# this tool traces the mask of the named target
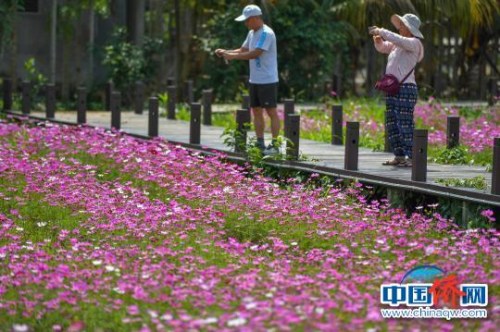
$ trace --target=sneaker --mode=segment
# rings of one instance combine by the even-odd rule
[[[254,147],[256,147],[260,149],[262,151],[264,151],[266,148],[264,144],[262,143],[256,142],[254,145]]]
[[[279,154],[279,148],[271,144],[269,144],[267,148],[263,150],[263,155],[267,156],[268,155],[274,155]]]

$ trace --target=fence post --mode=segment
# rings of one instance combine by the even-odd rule
[[[294,114],[294,99],[285,99],[284,102],[284,128],[285,138],[287,135],[287,119],[290,114]]]
[[[27,81],[23,81],[22,84],[22,114],[29,114],[31,109],[31,82]]]
[[[55,91],[55,85],[51,83],[45,85],[45,102],[46,110],[45,108],[46,118],[49,119],[54,119],[55,117],[56,100]]]
[[[159,125],[158,116],[159,118],[158,109],[159,105],[158,98],[156,97],[150,97],[149,100],[148,124],[148,135],[151,137],[158,137]]]
[[[250,110],[250,96],[248,95],[243,95],[242,100],[242,109],[246,109]]]
[[[428,130],[424,129],[415,129],[413,134],[412,167],[412,180],[415,181],[426,182],[427,178],[427,156],[428,134]]]
[[[285,134],[287,139],[286,144],[286,155],[287,159],[293,160],[297,160],[299,156],[300,120],[300,114],[289,114],[287,117],[287,121],[285,125],[287,129]]]
[[[346,134],[345,153],[344,168],[347,170],[358,170],[358,163],[359,141],[359,122],[346,122]]]
[[[167,111],[167,119],[176,119],[176,87],[174,86],[168,86],[167,89],[168,96]]]
[[[9,78],[4,78],[3,81],[3,111],[7,111],[12,109],[12,80]]]
[[[143,114],[144,101],[145,95],[145,86],[143,82],[138,80],[135,84],[135,114]]]
[[[121,126],[121,93],[114,90],[111,94],[110,104],[111,114],[111,128],[113,128],[117,130],[120,130]]]
[[[203,90],[202,94],[203,110],[203,124],[206,125],[212,125],[212,91],[213,90],[209,89],[207,90]]]
[[[496,137],[495,139],[494,137],[493,155],[492,172],[492,188],[491,193],[495,195],[500,195],[500,137]]]
[[[106,83],[105,90],[105,106],[107,111],[111,111],[111,96],[114,89],[114,85],[113,82],[109,81]]]
[[[86,97],[86,88],[84,87],[80,87],[77,89],[78,93],[77,114],[77,123],[80,124],[85,124],[86,122],[86,112],[87,108]]]
[[[200,144],[201,124],[201,104],[199,103],[192,103],[190,106],[190,141],[189,139],[190,144]]]
[[[342,134],[343,128],[342,129],[343,121],[343,109],[342,105],[333,105],[332,108],[332,139],[331,144],[334,145],[342,145],[343,143],[343,132]]]
[[[236,113],[236,119],[237,127],[235,133],[235,152],[246,152],[247,132],[248,128],[250,124],[251,118],[249,109],[238,109]]]
[[[456,116],[448,116],[447,119],[447,148],[450,149],[455,147],[459,145],[459,141],[460,133],[459,135],[460,127],[460,117]]]
[[[175,78],[171,76],[170,75],[167,79],[167,87],[170,86],[175,86]]]

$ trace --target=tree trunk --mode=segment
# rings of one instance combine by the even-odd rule
[[[57,0],[52,0],[51,13],[51,22],[50,29],[51,33],[50,42],[50,69],[49,82],[55,85],[56,79],[56,68],[57,46],[57,29],[56,31],[57,23]]]
[[[88,91],[91,91],[93,83],[94,63],[94,52],[95,30],[95,17],[94,4],[94,0],[90,0],[89,11],[89,34],[88,57],[88,62],[87,79],[87,83]]]

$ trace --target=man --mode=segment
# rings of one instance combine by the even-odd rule
[[[280,128],[280,121],[276,109],[277,103],[278,75],[276,38],[273,30],[263,22],[261,9],[255,5],[248,5],[243,10],[241,15],[234,20],[239,21],[243,21],[249,30],[247,37],[242,46],[238,49],[233,50],[217,49],[215,52],[217,56],[222,57],[227,60],[249,60],[250,72],[250,106],[253,112],[254,123],[257,139],[257,146],[262,149],[265,155],[277,154],[279,151],[277,140]],[[264,120],[263,109],[265,109],[271,120],[272,142],[266,149],[264,139],[264,129],[265,125]]]

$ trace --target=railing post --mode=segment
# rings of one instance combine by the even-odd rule
[[[190,106],[190,140],[190,144],[200,144],[201,124],[201,104],[199,103],[192,103]]]
[[[239,152],[241,153],[246,151],[247,133],[248,128],[250,124],[251,118],[249,109],[238,109],[236,113],[236,119],[237,127],[235,133],[235,152]]]
[[[111,111],[111,96],[114,89],[114,85],[113,82],[109,81],[106,83],[105,90],[105,107],[107,111]]]
[[[176,87],[174,86],[168,86],[167,89],[168,96],[167,111],[167,119],[176,119]]]
[[[56,100],[55,91],[55,85],[51,83],[45,85],[45,108],[46,118],[49,119],[54,119],[55,117]]]
[[[345,153],[344,168],[347,170],[358,170],[358,163],[359,141],[359,122],[346,122],[346,134]]]
[[[286,144],[286,155],[287,159],[293,160],[297,160],[299,158],[300,126],[300,114],[289,114],[287,117],[287,121],[285,125],[287,129],[285,134],[287,139]]]
[[[343,109],[342,105],[333,105],[332,108],[332,139],[331,144],[336,145],[342,145],[343,143],[343,132],[342,134],[343,128],[342,129],[343,121]]]
[[[243,95],[242,100],[242,109],[246,109],[250,110],[250,96],[248,95]]]
[[[117,130],[120,130],[121,126],[121,93],[114,90],[111,94],[110,104],[111,112],[111,128],[113,128]]]
[[[491,193],[495,195],[500,195],[500,137],[496,137],[495,139],[494,137],[493,155],[492,172],[492,188]]]
[[[426,182],[427,178],[427,156],[428,134],[428,130],[424,129],[415,129],[413,134],[412,167],[412,180],[415,181]]]
[[[158,116],[159,118],[158,109],[159,105],[158,98],[156,97],[150,97],[149,99],[148,126],[148,135],[151,137],[157,137],[158,135],[159,129],[159,125]]]
[[[29,114],[31,109],[31,82],[29,81],[23,81],[22,84],[22,114]]]
[[[292,99],[285,99],[284,102],[284,132],[286,137],[287,133],[287,119],[290,114],[294,114],[294,100]]]
[[[455,147],[459,145],[460,131],[460,117],[456,116],[448,116],[447,119],[447,148],[450,149]]]
[[[80,124],[85,124],[86,122],[86,113],[87,109],[86,94],[86,88],[84,87],[80,87],[77,89],[78,93],[77,112],[77,123]]]
[[[203,110],[203,124],[206,125],[212,125],[212,90],[210,89],[208,90],[203,90],[202,94]]]
[[[143,112],[144,103],[145,95],[145,86],[143,82],[138,80],[135,84],[135,114],[142,114]]]
[[[3,81],[3,111],[7,111],[12,109],[12,80],[9,78],[4,78]]]

